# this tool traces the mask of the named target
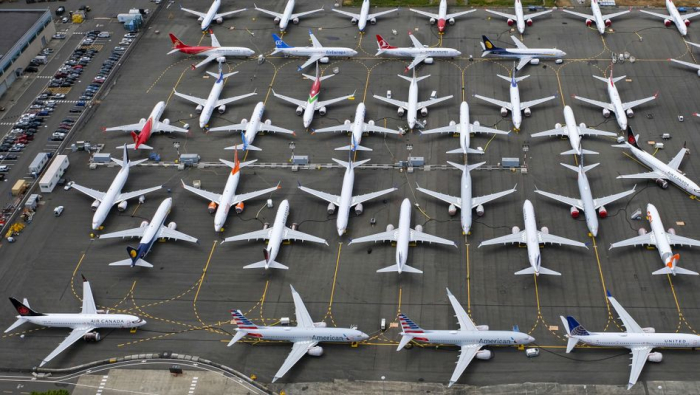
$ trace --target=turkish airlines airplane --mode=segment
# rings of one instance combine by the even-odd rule
[[[332,11],[352,18],[351,23],[357,25],[360,32],[364,32],[368,21],[371,25],[375,25],[377,22],[377,17],[392,13],[399,10],[398,8],[393,9],[379,12],[371,14],[369,13],[370,7],[370,0],[363,0],[360,11],[360,14],[353,13],[334,8],[330,10]]]
[[[210,26],[213,20],[220,24],[223,22],[223,18],[227,16],[242,12],[246,10],[246,8],[228,12],[218,13],[218,11],[221,5],[221,0],[214,0],[207,13],[204,13],[185,8],[180,5],[180,9],[183,11],[198,16],[198,21],[202,22],[200,26],[202,31],[206,31]]]
[[[591,11],[593,15],[585,14],[565,9],[562,9],[563,12],[585,19],[585,23],[589,28],[594,22],[597,29],[602,36],[605,32],[605,28],[612,26],[612,19],[619,16],[629,13],[632,9],[628,10],[606,15],[602,15],[599,4],[597,0],[591,0]]]
[[[227,57],[242,57],[246,58],[254,55],[255,51],[245,47],[222,47],[211,29],[210,34],[212,46],[190,46],[185,44],[170,32],[169,36],[173,44],[173,49],[168,54],[179,52],[187,55],[205,57],[200,63],[191,65],[193,70],[207,64],[215,59],[219,63],[225,63]]]
[[[585,154],[598,154],[598,152],[583,149],[581,146],[581,136],[592,136],[617,137],[616,133],[597,130],[588,128],[584,123],[577,125],[572,109],[567,104],[563,111],[565,122],[564,126],[558,123],[555,125],[555,129],[536,133],[531,135],[533,137],[561,137],[566,136],[572,149],[561,153],[561,155],[567,155],[572,154],[578,156]]]
[[[520,34],[524,34],[525,26],[533,26],[533,18],[535,18],[552,12],[554,10],[547,10],[526,15],[524,15],[521,0],[515,0],[514,7],[515,15],[487,9],[484,11],[506,18],[507,20],[507,24],[510,26],[516,25],[517,29]]]
[[[665,0],[666,8],[669,15],[665,15],[642,9],[640,9],[641,12],[664,20],[664,26],[669,27],[674,24],[682,36],[686,36],[688,32],[687,27],[691,24],[690,19],[699,15],[700,15],[700,12],[688,13],[681,16],[678,10],[672,0]]]
[[[281,52],[286,56],[305,56],[310,58],[305,63],[298,67],[297,71],[301,71],[310,65],[317,62],[324,63],[328,63],[330,57],[351,57],[356,55],[358,51],[345,47],[323,47],[310,29],[309,34],[312,45],[311,47],[294,47],[287,44],[276,34],[272,34],[275,45],[275,50],[270,54],[273,55]]]
[[[323,11],[323,7],[320,9],[298,13],[293,13],[295,5],[295,0],[288,0],[284,9],[283,13],[279,13],[259,8],[255,4],[254,6],[257,11],[264,13],[274,18],[274,23],[278,24],[280,32],[285,32],[287,28],[290,21],[294,24],[299,24],[299,18],[315,13]]]
[[[182,128],[170,125],[170,120],[166,118],[160,123],[160,119],[166,107],[165,102],[159,101],[156,105],[147,119],[143,118],[136,124],[132,124],[113,127],[102,129],[107,132],[112,131],[119,131],[130,132],[134,143],[125,145],[128,149],[154,149],[150,146],[145,144],[154,132],[170,133],[174,132],[183,133],[188,133],[187,129]],[[119,150],[125,146],[118,146]],[[140,131],[138,134],[134,131]]]
[[[250,120],[242,119],[241,123],[237,124],[209,129],[209,132],[226,131],[241,131],[242,144],[226,147],[225,150],[261,151],[261,149],[253,145],[256,136],[259,132],[290,134],[296,136],[294,131],[272,125],[269,119],[263,122],[262,117],[265,110],[265,106],[263,102],[259,102],[255,107],[251,116]]]
[[[433,64],[436,57],[444,57],[453,59],[461,55],[461,52],[455,49],[439,47],[426,47],[409,31],[408,33],[414,46],[412,47],[397,47],[389,45],[387,41],[380,35],[376,35],[378,50],[375,56],[385,54],[392,57],[413,58],[413,61],[406,67],[405,72],[414,69],[419,63]]]
[[[447,23],[453,25],[456,23],[455,18],[477,11],[475,9],[448,14],[447,13],[447,0],[441,0],[439,6],[437,14],[432,13],[416,9],[410,8],[409,9],[414,12],[427,17],[430,18],[430,24],[437,24],[438,30],[440,34],[443,34]]]
[[[364,103],[359,103],[356,109],[354,121],[347,120],[341,125],[313,130],[313,134],[319,133],[338,132],[351,132],[351,144],[336,148],[336,150],[349,150],[354,152],[358,150],[365,151],[372,151],[372,149],[360,145],[361,143],[363,134],[371,132],[389,134],[400,134],[400,132],[398,131],[382,127],[375,125],[374,121],[364,122],[366,114],[366,109]]]

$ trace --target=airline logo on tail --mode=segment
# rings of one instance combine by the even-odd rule
[[[379,35],[376,35],[377,42],[380,50],[392,49],[396,49],[396,47],[389,45],[385,39],[383,39],[383,37]]]
[[[179,48],[186,47],[186,45],[173,34],[171,32],[169,35],[172,42],[174,48]]]
[[[292,48],[292,47],[285,43],[280,37],[275,34],[272,34],[272,35],[276,48]]]
[[[16,299],[12,297],[9,298],[9,299],[17,311],[20,316],[42,316],[43,314],[35,312],[30,308]],[[26,300],[25,298],[25,302],[26,304]]]
[[[231,310],[232,317],[239,329],[258,329],[257,325],[256,325],[245,317],[240,310]]]
[[[424,333],[423,329],[418,326],[418,325],[405,315],[406,314],[401,313],[400,315],[399,313],[399,319],[404,333]]]
[[[572,317],[568,316],[566,319],[568,323],[568,325],[570,329],[570,335],[573,336],[587,336],[591,334],[580,324]]]
[[[482,36],[484,47],[488,50],[490,50],[496,48],[492,43],[486,36]]]
[[[674,269],[677,263],[680,259],[680,255],[679,254],[675,254],[670,258],[666,264],[667,267],[671,269]]]
[[[234,153],[234,166],[231,172],[232,175],[234,175],[238,173],[240,168],[240,163],[239,161],[237,152],[238,150],[236,149]]]

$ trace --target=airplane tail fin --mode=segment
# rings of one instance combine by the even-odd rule
[[[692,275],[698,275],[698,273],[690,270],[679,267],[677,264],[680,259],[680,254],[676,254],[670,257],[669,257],[665,264],[665,267],[652,273],[654,275],[670,274],[677,275],[675,274]]]
[[[419,335],[425,332],[423,329],[408,317],[405,314],[401,313],[399,317],[402,329],[402,338],[397,349],[397,352],[404,348],[407,344],[417,336],[421,336]]]
[[[265,260],[244,266],[243,269],[254,269],[258,268],[269,269],[277,269],[286,270],[290,269],[287,266],[275,261],[268,261]]]
[[[538,274],[559,276],[562,274],[560,273],[550,269],[545,268],[540,266],[539,270],[537,273],[533,267],[531,267],[515,272],[515,275],[524,275],[535,274],[540,275]]]
[[[114,262],[109,264],[109,266],[128,266],[135,267],[135,266],[151,268],[153,267],[153,265],[146,261],[142,259],[138,259],[135,263],[132,259],[128,258],[130,259],[126,259],[119,261]]]
[[[470,148],[466,148],[466,152],[460,148],[456,149],[450,150],[445,153],[450,154],[484,154],[484,152],[476,149]]]
[[[274,40],[276,51],[283,49],[293,48],[293,47],[285,43],[278,35],[273,33],[272,36]]]
[[[377,44],[378,44],[379,53],[380,53],[388,49],[396,49],[396,47],[389,45],[387,41],[380,35],[376,35]]]
[[[128,149],[136,149],[136,145],[134,144],[128,144],[120,146],[116,147],[121,150],[124,146],[125,147]],[[145,144],[140,144],[138,147],[138,149],[143,150],[151,150],[154,148]]]
[[[255,146],[247,144],[246,145],[242,144],[237,144],[239,145],[229,146],[231,147],[226,147],[225,150],[242,150],[261,151],[261,149]]]
[[[246,318],[240,310],[231,310],[232,318],[235,322],[239,329],[246,330],[253,330],[258,329],[258,326],[253,323],[253,322]]]
[[[579,341],[575,336],[588,336],[591,334],[571,316],[566,317],[560,316],[564,327],[567,333],[568,340],[567,345],[566,353],[570,353]]]
[[[336,148],[335,150],[338,151],[348,150],[353,151],[372,151],[372,149],[356,144],[358,145],[349,145],[341,147]]]
[[[170,38],[172,42],[174,50],[175,49],[179,49],[189,47],[185,44],[174,35],[175,34],[169,33]]]
[[[236,343],[239,340],[244,337],[248,334],[248,332],[243,330],[237,330],[236,334],[234,336],[227,346],[229,347]]]
[[[464,171],[466,170],[466,166],[464,165],[449,161],[447,161],[447,163],[458,169],[462,171]]]
[[[589,154],[589,155],[593,154],[594,155],[599,154],[599,152],[583,149],[580,149],[580,152],[583,154]],[[578,154],[575,149],[574,151],[573,149],[561,153],[561,155],[578,155]]]
[[[485,35],[482,35],[482,42],[481,44],[482,48],[485,52],[494,50],[501,49],[493,44]]]
[[[400,351],[401,350],[412,340],[413,340],[413,336],[409,335],[402,335],[402,337],[396,351]]]
[[[370,161],[370,159],[366,159],[361,161],[352,162],[352,150],[350,150],[349,155],[348,162],[342,161],[338,159],[332,158],[334,161],[347,169],[353,169],[361,165]]]
[[[396,264],[377,270],[377,273],[398,272],[399,272],[399,266],[400,265]],[[422,271],[413,267],[407,265],[403,265],[403,268],[400,270],[403,272],[419,274],[420,274],[424,273]]]
[[[11,297],[9,299],[17,311],[20,316],[42,316],[46,314],[39,313],[35,311],[30,307],[27,299],[25,299],[21,302],[15,298]]]
[[[641,149],[638,145],[638,141],[639,135],[634,135],[634,134],[631,127],[629,126],[628,125],[627,132],[627,142],[631,145],[638,149]]]
[[[478,163],[470,165],[466,165],[466,169],[467,171],[471,171],[476,169],[480,167],[486,163],[487,162],[481,162],[479,163]]]

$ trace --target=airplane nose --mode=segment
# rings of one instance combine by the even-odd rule
[[[344,228],[338,228],[337,227],[338,235],[342,237],[345,232],[346,229]]]
[[[366,340],[370,337],[367,334],[363,333],[359,336],[361,339],[362,340]]]
[[[591,233],[593,237],[597,237],[598,228],[596,227],[595,227],[591,229]]]
[[[100,225],[99,224],[98,222],[92,222],[92,229],[94,230],[98,230]]]
[[[527,339],[527,343],[531,343],[535,341],[535,338],[531,336],[528,336]]]
[[[142,326],[146,324],[147,322],[147,321],[142,319],[140,326]]]
[[[354,50],[351,51],[352,55],[353,56],[357,55],[358,52]]]

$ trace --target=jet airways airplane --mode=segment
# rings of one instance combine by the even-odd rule
[[[533,18],[535,18],[552,12],[554,10],[547,10],[534,13],[526,15],[524,15],[523,10],[522,4],[520,0],[515,0],[514,7],[515,15],[487,9],[485,11],[502,17],[507,19],[507,24],[510,26],[516,25],[517,29],[520,34],[524,34],[525,26],[532,26],[533,22]]]
[[[642,227],[639,231],[640,235],[629,239],[611,244],[610,249],[627,246],[648,245],[655,246],[664,264],[663,268],[652,273],[653,275],[670,274],[698,275],[697,272],[685,269],[677,266],[680,256],[679,254],[674,254],[670,247],[673,245],[684,245],[700,247],[700,241],[676,235],[674,228],[669,228],[668,232],[664,230],[664,227],[659,214],[656,208],[652,203],[647,204],[647,213],[646,218],[649,222],[652,231],[648,233]]]
[[[405,73],[413,69],[421,63],[430,64],[434,64],[434,58],[440,57],[443,58],[454,58],[460,56],[461,52],[455,49],[439,47],[429,47],[425,46],[409,31],[408,33],[414,46],[412,47],[397,47],[389,45],[387,41],[380,35],[376,35],[378,50],[375,56],[385,54],[392,57],[409,58],[414,60],[405,68]]]
[[[581,144],[581,136],[593,136],[616,137],[616,133],[597,130],[588,128],[583,122],[578,127],[572,109],[567,105],[563,110],[565,125],[563,126],[557,122],[554,129],[536,133],[531,135],[531,137],[558,137],[567,136],[572,149],[561,153],[561,155],[567,155],[571,154],[579,156],[583,154],[598,154],[598,152],[582,149]]]
[[[433,344],[452,344],[460,347],[460,352],[456,367],[450,379],[448,388],[455,384],[473,359],[488,360],[492,358],[492,351],[481,349],[486,346],[493,345],[503,346],[508,345],[518,346],[531,343],[536,340],[532,337],[519,331],[518,327],[514,326],[512,331],[490,331],[488,325],[475,325],[453,294],[447,288],[447,294],[456,316],[460,327],[459,331],[451,330],[426,330],[422,328],[403,313],[399,314],[399,319],[402,327],[401,338],[397,351],[401,350],[411,341],[415,341]]]
[[[394,187],[362,195],[352,196],[355,177],[354,168],[370,161],[369,159],[356,162],[352,162],[352,151],[350,151],[348,161],[346,162],[333,158],[335,162],[346,168],[344,176],[340,195],[334,195],[324,192],[319,191],[299,185],[299,189],[328,202],[329,202],[328,211],[332,214],[338,207],[338,213],[336,223],[338,235],[341,236],[345,233],[347,229],[350,209],[354,207],[356,215],[360,215],[363,211],[363,203],[370,200],[397,190],[398,188]]]
[[[158,186],[126,193],[122,193],[122,189],[128,179],[130,168],[147,161],[149,159],[144,159],[136,161],[130,161],[128,157],[127,146],[123,147],[123,159],[119,160],[112,158],[110,159],[122,167],[121,168],[106,192],[102,192],[74,183],[71,184],[72,188],[95,199],[92,206],[95,213],[92,220],[92,230],[98,230],[106,219],[113,205],[117,204],[120,212],[126,210],[128,200],[161,189],[163,186]]]
[[[604,35],[606,27],[610,27],[612,24],[612,19],[619,16],[629,13],[632,9],[628,10],[606,15],[602,15],[599,4],[597,0],[591,0],[591,11],[593,15],[586,14],[564,9],[562,11],[575,16],[585,19],[585,23],[589,28],[594,22],[597,29],[601,35]]]
[[[637,381],[646,362],[661,362],[663,358],[662,352],[652,352],[653,348],[693,348],[700,347],[700,336],[694,334],[676,333],[656,333],[654,328],[642,328],[607,290],[608,299],[615,309],[624,326],[626,331],[621,333],[607,332],[589,332],[571,316],[564,317],[560,316],[567,333],[568,342],[566,352],[570,353],[579,341],[589,345],[607,347],[627,347],[632,355],[631,370],[627,388],[631,389]]]
[[[396,244],[396,264],[377,270],[378,273],[391,272],[398,272],[400,275],[402,272],[422,274],[422,271],[406,264],[409,250],[409,243],[424,242],[449,245],[457,247],[456,242],[424,233],[421,226],[417,224],[416,229],[410,229],[411,219],[411,201],[407,198],[401,203],[398,227],[395,229],[391,224],[387,226],[386,232],[382,232],[374,235],[366,236],[351,240],[348,245],[356,243],[373,242],[391,242]]]
[[[437,24],[438,31],[440,34],[444,34],[446,23],[453,25],[456,23],[455,18],[477,11],[475,9],[448,14],[447,13],[447,0],[441,0],[439,6],[437,14],[432,13],[416,9],[410,8],[410,10],[416,13],[430,18],[430,24]]]
[[[691,180],[683,173],[679,169],[681,163],[687,152],[686,147],[682,148],[667,165],[653,155],[641,149],[637,143],[638,137],[633,134],[632,129],[628,127],[628,131],[627,141],[621,144],[612,146],[619,148],[628,148],[635,159],[651,169],[651,172],[627,175],[621,175],[616,178],[643,179],[649,179],[653,180],[663,189],[667,189],[669,181],[696,198],[700,197],[700,186]]]
[[[267,132],[289,134],[296,136],[294,131],[272,125],[270,120],[262,121],[262,116],[265,110],[265,106],[263,102],[259,102],[254,109],[249,122],[245,118],[238,124],[213,128],[209,129],[209,132],[226,131],[241,131],[242,144],[224,148],[227,150],[260,151],[262,149],[252,145],[257,134],[261,132]]]
[[[700,12],[688,13],[681,16],[678,10],[672,0],[665,0],[666,8],[669,15],[665,15],[642,9],[639,10],[643,13],[663,19],[665,27],[669,27],[674,24],[682,36],[686,36],[688,32],[687,28],[690,24],[690,19],[699,15],[700,15]]]
[[[210,29],[210,35],[212,42],[212,46],[188,46],[171,33],[169,35],[174,47],[167,55],[178,52],[188,55],[206,57],[201,63],[191,65],[193,70],[215,60],[219,63],[225,63],[227,57],[242,57],[246,58],[255,54],[254,50],[244,47],[222,47]]]
[[[263,251],[265,260],[242,267],[246,269],[261,268],[266,269],[289,269],[287,266],[275,261],[283,241],[292,240],[306,241],[328,245],[326,240],[299,231],[286,226],[286,222],[288,217],[290,208],[288,200],[283,200],[279,207],[272,226],[264,229],[226,238],[221,244],[228,242],[258,240],[260,239],[268,241],[267,246]]]
[[[460,196],[452,196],[438,192],[422,188],[417,185],[417,190],[441,200],[449,204],[449,212],[454,213],[458,207],[461,210],[460,215],[460,221],[462,230],[464,235],[469,234],[472,223],[472,210],[476,208],[477,216],[484,216],[484,204],[515,192],[517,185],[512,189],[488,195],[473,197],[473,193],[472,182],[470,172],[486,163],[487,162],[483,162],[472,165],[463,165],[448,161],[449,164],[462,171],[461,180]]]
[[[231,310],[232,316],[237,325],[235,337],[228,343],[229,347],[245,336],[250,336],[257,339],[293,342],[292,350],[272,380],[273,383],[286,374],[304,355],[321,356],[324,350],[317,343],[322,342],[331,342],[336,343],[359,342],[368,339],[368,335],[354,328],[327,328],[325,322],[313,322],[300,296],[290,284],[295,310],[297,326],[258,326],[246,318],[240,310]]]
[[[147,119],[141,119],[139,123],[113,127],[105,128],[104,131],[122,131],[131,132],[134,143],[126,145],[127,148],[136,150],[141,149],[153,149],[152,147],[145,144],[149,139],[152,133],[157,132],[170,133],[174,132],[183,133],[188,133],[187,129],[182,128],[170,125],[170,120],[166,118],[160,123],[160,119],[166,107],[165,102],[159,101],[156,105]],[[123,148],[122,145],[116,148]],[[134,131],[140,131],[138,134]]]
[[[372,132],[390,134],[400,134],[400,132],[398,131],[382,127],[375,125],[374,121],[364,122],[366,111],[364,103],[359,103],[356,109],[354,120],[352,123],[347,119],[343,124],[336,126],[319,129],[314,129],[312,133],[345,132],[351,132],[351,144],[341,147],[335,149],[338,150],[346,150],[355,151],[359,150],[364,151],[372,151],[372,149],[360,145],[361,143],[363,134]]]
[[[364,32],[368,21],[372,25],[376,25],[377,21],[377,17],[392,13],[399,10],[398,8],[393,9],[379,12],[371,14],[369,13],[370,7],[370,0],[363,0],[360,11],[360,14],[353,13],[334,8],[330,10],[332,11],[352,18],[351,23],[357,25],[360,32]]]
[[[105,328],[113,329],[122,328],[135,328],[145,325],[146,321],[134,315],[101,313],[97,309],[89,282],[82,275],[83,283],[83,296],[81,313],[40,313],[33,310],[26,299],[22,303],[10,296],[10,300],[18,313],[17,321],[8,328],[5,333],[11,332],[26,322],[44,327],[70,328],[72,330],[56,349],[43,359],[39,366],[43,366],[80,339],[88,341],[98,341],[102,339],[96,329]]]
[[[185,12],[196,15],[201,23],[201,30],[206,31],[210,26],[213,20],[220,24],[223,22],[223,18],[227,16],[242,12],[246,10],[246,8],[222,13],[217,13],[221,5],[221,0],[214,0],[208,11],[205,13],[200,12],[185,8],[180,5],[180,9]]]
[[[526,244],[527,248],[529,262],[531,267],[514,273],[520,275],[534,274],[539,277],[539,274],[560,276],[560,273],[541,266],[541,261],[540,244],[553,244],[566,245],[587,248],[587,246],[583,243],[558,236],[550,234],[548,228],[543,227],[541,231],[537,230],[534,208],[532,204],[529,200],[525,200],[523,207],[523,214],[525,225],[525,229],[521,231],[517,226],[513,226],[513,231],[511,235],[502,236],[482,242],[479,247],[487,245],[502,244]]]
[[[416,77],[415,69],[413,69],[413,74],[412,78],[401,75],[397,76],[408,81],[409,81],[408,101],[401,101],[377,95],[372,96],[376,99],[398,107],[398,114],[401,118],[406,112],[408,125],[410,129],[414,129],[417,124],[419,128],[423,128],[421,124],[417,122],[417,112],[420,111],[422,116],[428,116],[428,107],[453,98],[453,96],[451,95],[438,98],[433,98],[424,101],[418,102],[418,82],[431,76],[429,75],[420,77]]]
[[[286,56],[291,56],[310,57],[307,61],[298,67],[297,71],[301,71],[310,65],[318,62],[323,63],[328,63],[330,57],[354,57],[358,52],[348,47],[323,47],[310,29],[309,32],[310,38],[312,43],[312,47],[294,47],[287,44],[276,34],[272,34],[275,45],[275,50],[270,54],[273,55],[280,52]]]
[[[698,76],[700,76],[700,64],[683,61],[675,59],[667,59],[670,61],[691,68],[695,69],[697,72]],[[684,41],[689,45],[698,48],[700,48],[700,44],[694,43],[688,41]]]
[[[540,58],[561,58],[567,55],[564,51],[553,48],[529,48],[514,36],[510,36],[517,48],[504,48],[496,47],[486,36],[482,36],[482,42],[480,43],[482,47],[482,58],[488,57],[507,58],[514,58],[520,60],[515,70],[518,71],[529,63],[535,65],[539,64]]]
[[[99,239],[118,238],[129,238],[138,237],[141,239],[137,248],[127,247],[127,251],[130,258],[108,264],[111,266],[128,266],[133,267],[138,266],[151,268],[154,266],[144,259],[158,239],[184,240],[193,243],[198,243],[197,239],[176,230],[177,226],[175,222],[171,222],[166,226],[165,221],[172,208],[172,198],[167,198],[161,204],[156,211],[151,221],[143,221],[140,227],[101,235],[100,234]]]
[[[285,32],[287,28],[290,21],[294,24],[299,24],[299,18],[315,13],[323,11],[323,7],[315,10],[298,13],[293,13],[295,5],[295,0],[288,0],[282,14],[264,9],[259,8],[254,4],[255,9],[258,11],[273,17],[274,19],[274,23],[278,24],[280,32]]]

